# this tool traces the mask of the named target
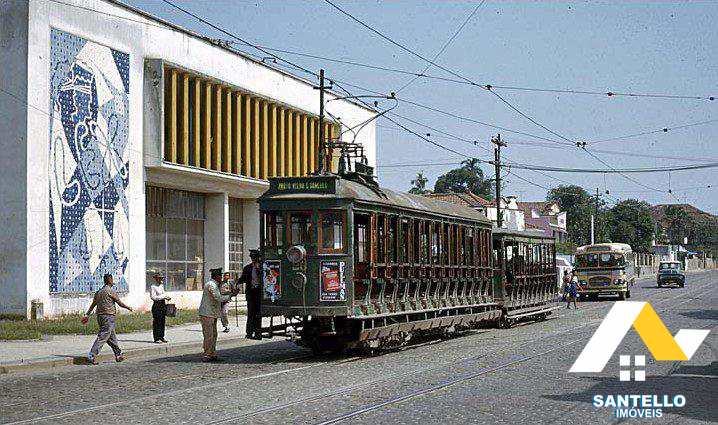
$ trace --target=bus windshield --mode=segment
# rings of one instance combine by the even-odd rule
[[[576,267],[625,267],[625,258],[623,254],[611,253],[588,253],[586,254],[581,254],[576,256]]]

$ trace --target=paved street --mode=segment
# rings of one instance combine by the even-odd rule
[[[498,423],[608,423],[617,421],[611,408],[596,408],[590,403],[595,394],[682,394],[687,398],[685,407],[663,409],[662,423],[701,423],[718,421],[716,406],[718,390],[718,288],[718,270],[688,275],[686,288],[657,288],[653,279],[637,281],[631,300],[649,300],[674,335],[680,328],[713,329],[690,362],[654,362],[636,334],[631,331],[602,374],[578,376],[566,372],[614,302],[581,303],[578,311],[561,309],[550,320],[504,329],[482,329],[440,342],[425,342],[376,357],[311,358],[308,351],[281,340],[264,342],[224,351],[226,364],[203,364],[196,355],[147,359],[97,366],[72,366],[57,372],[15,374],[0,377],[0,418],[2,423],[190,423]],[[619,382],[618,354],[647,354],[646,382]]]

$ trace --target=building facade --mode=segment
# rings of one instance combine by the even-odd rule
[[[311,82],[236,52],[219,43],[112,0],[18,1],[0,3],[0,63],[4,64],[0,79],[1,142],[0,169],[0,221],[4,228],[0,254],[0,314],[29,315],[31,310],[47,317],[84,310],[105,273],[111,273],[126,302],[138,309],[150,308],[146,278],[156,271],[166,275],[167,290],[180,307],[196,307],[210,267],[239,272],[249,250],[259,245],[259,216],[256,198],[268,188],[268,178],[275,176],[302,176],[316,171],[319,165],[319,97]],[[342,121],[325,120],[324,133],[330,138],[339,139],[344,125],[350,127],[370,119],[375,112],[349,100],[326,102],[327,112]],[[370,165],[375,165],[375,126],[371,122],[354,140],[363,145]]]
[[[567,242],[567,229],[566,212],[561,211],[558,203],[549,201],[540,201],[538,202],[518,202],[517,207],[522,210],[525,218],[526,227],[532,229],[542,231],[544,235],[555,238],[557,242]]]
[[[481,212],[497,226],[497,210],[495,201],[490,201],[480,196],[467,191],[462,193],[448,192],[450,193],[434,193],[426,194],[426,196],[445,201],[467,206]],[[524,220],[524,211],[520,209],[515,196],[508,196],[500,198],[500,206],[502,213],[502,228],[522,231],[526,229],[526,224]]]

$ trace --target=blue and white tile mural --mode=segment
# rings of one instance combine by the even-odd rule
[[[51,110],[49,152],[49,281],[51,293],[85,293],[93,291],[102,285],[102,274],[113,273],[118,291],[127,291],[126,273],[128,265],[128,228],[129,206],[125,192],[129,181],[129,157],[128,134],[129,110],[129,55],[53,28],[51,32],[51,58],[50,81]]]

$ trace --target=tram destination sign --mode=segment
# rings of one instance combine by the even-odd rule
[[[279,178],[270,180],[270,193],[308,193],[331,194],[336,192],[336,177],[309,177],[303,178]]]

